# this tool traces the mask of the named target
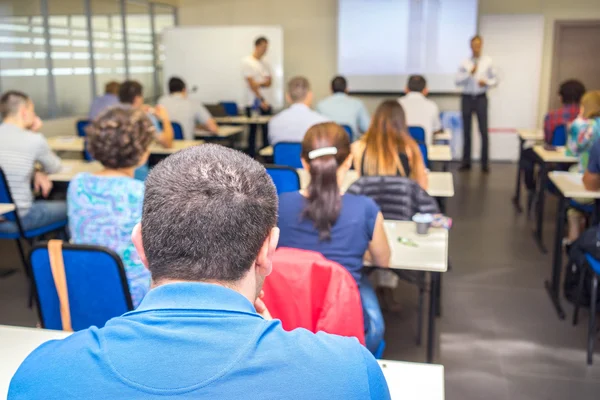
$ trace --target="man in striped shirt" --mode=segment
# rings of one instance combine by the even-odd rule
[[[0,111],[3,121],[0,127],[0,167],[4,173],[19,214],[24,230],[30,230],[61,221],[66,219],[66,203],[62,201],[35,200],[32,190],[32,181],[34,190],[47,198],[52,188],[52,183],[45,173],[57,173],[61,168],[60,159],[51,151],[47,142],[43,135],[35,132],[40,129],[42,124],[40,118],[36,116],[33,103],[26,94],[16,91],[7,91],[0,99]],[[0,232],[9,233],[14,233],[18,229],[12,221],[0,222]],[[36,171],[36,163],[40,165],[43,171]]]

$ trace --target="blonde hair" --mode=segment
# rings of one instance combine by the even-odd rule
[[[587,119],[600,117],[600,91],[596,90],[597,91],[590,91],[585,93],[581,100],[581,105],[583,108],[583,117]]]

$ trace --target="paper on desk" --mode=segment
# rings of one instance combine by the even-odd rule
[[[64,142],[74,142],[76,138],[74,137],[61,137],[57,139],[59,140],[57,141]]]
[[[568,176],[568,179],[574,183],[581,185],[582,183],[583,178],[583,174],[581,173],[570,173],[566,176]]]
[[[67,173],[72,171],[72,166],[63,165],[61,168],[60,174],[61,173]]]

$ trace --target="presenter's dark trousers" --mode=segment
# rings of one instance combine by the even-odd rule
[[[248,152],[251,157],[254,157],[256,152],[256,141],[257,129],[260,125],[262,132],[262,143],[263,147],[269,146],[268,137],[268,124],[259,124],[261,125],[254,124],[249,125],[250,132],[249,130],[248,147]],[[259,108],[260,115],[272,115],[272,107],[270,107],[266,110],[261,109],[263,108]],[[246,107],[246,114],[249,118],[251,116],[252,108],[250,107]]]
[[[489,146],[488,139],[488,102],[486,94],[474,95],[467,95],[463,94],[461,99],[463,122],[464,135],[463,140],[463,166],[471,166],[472,113],[476,114],[481,135],[481,164],[482,168],[488,167],[488,150]]]

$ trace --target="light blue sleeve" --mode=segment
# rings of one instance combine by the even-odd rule
[[[364,347],[362,349],[363,358],[366,365],[370,396],[371,399],[384,400],[391,399],[388,386],[381,368],[376,360],[370,352]]]
[[[195,115],[196,122],[200,124],[205,125],[212,117],[211,113],[208,110],[202,103],[198,103]]]
[[[369,128],[371,120],[370,116],[364,104],[361,101],[360,105],[358,119],[358,126],[361,134],[365,133]]]

